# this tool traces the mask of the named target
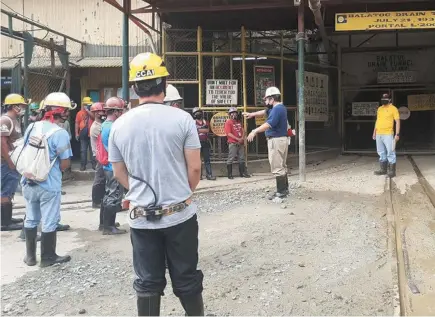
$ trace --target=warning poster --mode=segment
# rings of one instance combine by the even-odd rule
[[[255,101],[255,105],[260,106],[264,105],[263,99],[265,95],[266,89],[269,87],[275,86],[275,70],[273,66],[254,66],[254,79]]]
[[[230,105],[237,105],[238,85],[238,80],[206,79],[206,105],[219,105],[223,106]]]
[[[328,75],[318,73],[308,72],[304,72],[305,82],[305,88],[304,92],[305,106],[305,121],[311,121],[324,122],[328,121],[329,116],[328,95]],[[296,89],[298,94],[298,72],[296,69]]]
[[[226,136],[224,128],[225,124],[225,123],[229,118],[228,114],[225,112],[219,112],[214,115],[210,121],[210,127],[212,132],[216,135],[221,137]]]

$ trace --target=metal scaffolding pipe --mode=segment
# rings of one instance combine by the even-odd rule
[[[130,10],[131,0],[124,0],[124,9],[123,17],[122,40],[122,97],[127,103],[129,100],[129,84],[128,86],[129,80],[129,14]]]
[[[321,12],[321,1],[319,0],[308,0],[308,3],[310,8],[314,15],[316,25],[320,28],[319,29],[322,39],[322,42],[324,46],[324,48],[328,55],[329,63],[334,63],[334,59],[331,50],[329,43],[329,41],[325,28],[323,18]],[[302,3],[301,1],[301,5],[302,7]]]

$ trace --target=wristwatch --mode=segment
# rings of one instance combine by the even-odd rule
[[[399,136],[400,136],[400,133],[397,133],[394,135]]]

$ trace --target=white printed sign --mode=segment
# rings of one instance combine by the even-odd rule
[[[304,72],[305,82],[304,94],[305,104],[305,121],[311,121],[326,122],[328,121],[329,113],[328,107],[329,102],[328,91],[328,75],[318,73],[308,72]],[[296,90],[298,94],[298,72],[296,69]]]
[[[379,102],[353,102],[352,105],[352,116],[376,116],[377,114],[377,109],[379,106]]]
[[[410,117],[411,113],[409,109],[407,107],[403,106],[398,109],[401,121],[402,120],[406,120]]]
[[[237,105],[238,87],[238,80],[226,80],[210,79],[206,79],[206,105]]]
[[[417,82],[417,75],[415,71],[398,71],[394,72],[378,72],[377,77],[377,82],[380,84],[404,83],[413,83]]]

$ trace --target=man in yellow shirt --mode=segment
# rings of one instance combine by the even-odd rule
[[[393,148],[393,142],[397,142],[399,140],[400,126],[400,116],[397,108],[391,103],[391,99],[389,94],[383,94],[381,101],[381,105],[377,111],[377,118],[373,134],[373,138],[376,142],[377,151],[380,158],[380,170],[375,171],[375,175],[383,175],[387,174],[391,178],[396,176],[396,154]],[[394,122],[396,122],[395,135],[394,132]]]

